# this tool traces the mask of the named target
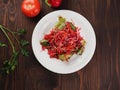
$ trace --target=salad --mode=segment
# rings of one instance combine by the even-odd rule
[[[74,25],[74,23],[66,20],[66,19],[61,16],[59,16],[58,19],[58,21],[54,27],[54,29],[53,27],[49,34],[45,34],[45,35],[41,41],[40,39],[40,44],[42,45],[42,49],[44,50],[47,49],[48,51],[48,55],[49,53],[50,58],[56,58],[63,61],[67,61],[75,54],[82,55],[82,54],[84,51],[85,46],[86,42],[82,36],[80,34],[80,28]]]

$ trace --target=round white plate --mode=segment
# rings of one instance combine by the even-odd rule
[[[42,65],[47,69],[53,72],[61,74],[66,74],[75,72],[81,69],[88,64],[88,63],[91,59],[94,53],[96,45],[96,39],[94,31],[91,25],[87,19],[78,13],[74,12],[75,11],[65,10],[59,10],[50,13],[44,16],[38,23],[35,28],[33,32],[32,39],[32,45],[33,51],[35,55],[35,56],[40,63]],[[50,31],[54,26],[55,24],[58,20],[58,16],[61,16],[65,18],[69,21],[73,21],[75,24],[77,26],[81,28],[80,32],[82,37],[86,40],[87,43],[86,44],[85,49],[82,55],[81,56],[77,55],[73,55],[72,58],[70,58],[69,62],[65,62],[58,60],[54,58],[50,58],[47,52],[47,50],[43,51],[40,44],[40,40],[43,39],[44,35],[48,33],[50,33]]]

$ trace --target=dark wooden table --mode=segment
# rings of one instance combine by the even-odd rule
[[[97,40],[97,44],[95,53],[90,63],[85,67],[81,70],[75,73],[66,75],[62,75],[53,73],[47,70],[43,67],[38,62],[33,54],[32,49],[30,44],[28,48],[30,52],[30,56],[26,58],[22,56],[19,57],[19,63],[15,71],[6,76],[0,77],[0,90],[120,90],[120,0],[63,0],[62,5],[57,9],[66,9],[75,11],[81,14],[87,18],[89,20],[93,27],[95,31]],[[41,13],[36,17],[34,18],[28,18],[22,14],[21,9],[21,4],[22,0],[0,0],[0,24],[5,26],[13,30],[14,31],[18,28],[23,28],[27,30],[27,35],[24,37],[27,39],[31,42],[31,38],[33,30],[38,21],[45,15],[52,11],[58,10],[56,9],[48,7],[44,2],[44,0],[41,1],[42,7]],[[7,49],[0,48],[0,68],[2,65],[3,59],[10,55],[12,50],[8,47]],[[2,36],[2,32],[0,32],[0,40],[4,40],[6,42],[8,41]]]

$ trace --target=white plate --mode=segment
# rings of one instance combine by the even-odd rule
[[[35,56],[40,63],[42,65],[47,69],[53,72],[61,74],[66,74],[75,72],[81,69],[88,64],[88,63],[91,59],[94,53],[96,45],[96,39],[94,31],[91,25],[86,18],[79,14],[73,11],[67,10],[59,10],[50,13],[44,16],[38,23],[35,28],[33,32],[32,39],[32,45],[33,51],[35,55]],[[84,53],[81,56],[77,55],[72,56],[72,58],[68,61],[70,62],[63,62],[54,58],[50,58],[48,54],[47,55],[47,50],[43,51],[40,44],[40,40],[44,37],[45,34],[50,32],[50,31],[54,26],[58,19],[58,15],[59,16],[65,17],[68,21],[72,21],[71,20],[75,23],[75,25],[81,28],[80,32],[83,37],[86,41],[87,42],[86,44]]]

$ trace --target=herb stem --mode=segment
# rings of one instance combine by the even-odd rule
[[[12,48],[13,53],[15,53],[15,48],[11,40],[8,35],[5,31],[1,25],[0,24],[0,28],[7,38]]]
[[[19,42],[14,33],[17,33],[15,32],[14,32],[3,26],[0,26],[10,32],[13,36],[17,42],[19,46]]]

